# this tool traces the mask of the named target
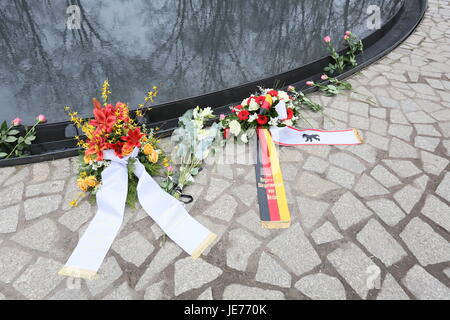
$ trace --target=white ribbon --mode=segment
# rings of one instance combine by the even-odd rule
[[[339,145],[344,146],[362,144],[363,140],[358,131],[355,129],[327,131],[313,129],[303,130],[297,129],[289,126],[283,127],[277,127],[275,126],[270,128],[270,130],[274,143],[285,146],[324,145]],[[278,119],[283,120],[287,119],[287,111],[285,101],[280,101],[275,107],[278,114]]]
[[[97,213],[81,238],[77,246],[64,267],[59,271],[60,275],[95,279],[98,271],[105,257],[121,226],[123,219],[128,186],[128,172],[127,167],[129,158],[136,158],[139,149],[135,149],[131,155],[121,159],[116,156],[112,150],[104,150],[104,158],[112,162],[102,173],[102,186],[96,195],[98,208]],[[146,171],[144,166],[136,159],[134,165],[134,173],[138,178],[137,192],[139,201],[144,209],[149,215],[173,241],[194,258],[199,257],[204,250],[213,242],[216,236],[189,215],[182,203],[163,190]]]

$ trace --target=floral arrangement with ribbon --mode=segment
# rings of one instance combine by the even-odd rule
[[[155,175],[159,173],[163,167],[169,167],[169,162],[163,151],[158,146],[159,141],[154,135],[154,131],[148,129],[130,116],[130,111],[127,104],[119,102],[114,105],[108,103],[109,85],[106,80],[102,92],[104,103],[100,103],[97,99],[93,99],[93,111],[94,119],[86,120],[79,117],[77,112],[71,111],[69,107],[65,107],[72,121],[83,133],[86,139],[76,136],[78,143],[82,148],[79,160],[77,184],[82,192],[81,196],[87,194],[94,196],[100,188],[102,181],[102,172],[110,165],[111,161],[104,159],[104,150],[113,150],[115,155],[121,159],[131,155],[135,149],[139,150],[136,158],[145,168],[148,174]],[[130,172],[129,177],[129,186],[127,196],[127,205],[133,207],[137,201],[137,195],[136,188],[138,181],[137,177]],[[155,86],[147,95],[153,97],[158,93]],[[142,105],[138,112],[142,117],[148,108],[143,109]],[[71,203],[75,207],[79,198]],[[134,158],[129,162],[130,166],[134,162]]]
[[[240,138],[242,142],[247,143],[249,138],[254,134],[256,128],[263,128],[293,126],[295,125],[300,116],[300,106],[295,100],[294,96],[285,91],[270,89],[266,89],[260,88],[260,94],[253,95],[243,100],[241,104],[230,108],[232,113],[227,116],[221,114],[220,122],[225,131],[225,137],[232,135]]]

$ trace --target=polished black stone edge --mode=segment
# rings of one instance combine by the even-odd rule
[[[299,89],[304,88],[303,92],[308,93],[313,92],[316,88],[306,88],[305,82],[309,80],[318,81],[324,69],[330,61],[329,56],[303,66],[281,74],[276,75],[257,81],[199,96],[175,101],[153,106],[148,115],[149,126],[161,128],[158,132],[160,136],[167,136],[176,128],[179,117],[186,111],[198,105],[212,107],[216,114],[228,112],[228,107],[250,95],[257,90],[257,86],[266,87],[272,87],[276,82],[282,86],[293,85]],[[345,71],[336,78],[343,80],[385,56],[397,47],[411,35],[423,19],[428,5],[428,0],[405,0],[401,9],[381,28],[362,40],[365,48],[364,53],[357,56],[358,66]],[[44,124],[37,127],[37,140],[31,147],[31,155],[18,158],[0,160],[0,167],[20,165],[64,158],[78,155],[80,149],[76,146],[76,142],[72,137],[79,134],[69,121],[63,122]]]

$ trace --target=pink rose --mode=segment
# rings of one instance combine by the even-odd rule
[[[173,168],[174,167],[171,166],[167,167],[167,170],[170,172],[174,171],[173,170]]]
[[[219,118],[220,120],[224,120],[226,116],[224,114],[220,114]]]
[[[350,36],[352,34],[351,31],[346,31],[345,35],[346,34],[348,36]]]
[[[331,41],[331,37],[329,36],[325,36],[327,37],[323,37],[325,38],[323,39],[326,43],[330,43]]]
[[[16,117],[13,121],[12,119],[12,125],[14,126],[18,126],[22,124],[22,119],[17,117],[17,119]]]
[[[306,84],[308,86],[314,86],[314,82],[312,81],[307,81]]]
[[[323,79],[324,81],[329,79],[329,77],[325,74],[324,73],[321,77],[322,81]]]
[[[37,119],[40,123],[44,123],[47,122],[47,118],[43,115],[42,114],[38,115]]]
[[[287,89],[290,93],[291,92],[295,91],[295,87],[291,85],[290,86],[289,85]]]
[[[349,35],[345,35],[344,38],[344,40],[347,40],[351,37]]]

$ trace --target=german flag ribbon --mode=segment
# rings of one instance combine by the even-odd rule
[[[338,145],[345,146],[362,144],[363,140],[359,133],[356,129],[329,131],[317,130],[313,129],[309,130],[301,130],[291,127],[274,127],[269,130],[262,128],[257,128],[257,152],[256,177],[258,200],[262,227],[268,229],[273,229],[288,228],[291,223],[291,217],[287,202],[285,189],[278,155],[275,144],[286,146],[321,145]]]

